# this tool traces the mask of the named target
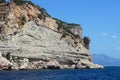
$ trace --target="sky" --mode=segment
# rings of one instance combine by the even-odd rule
[[[86,36],[88,36],[89,37],[91,41],[90,46],[90,50],[91,54],[105,54],[111,56],[111,57],[120,58],[120,0],[33,0],[31,1],[38,5],[46,9],[47,12],[53,17],[57,18],[66,22],[72,23],[76,23],[81,25],[83,30],[83,37]]]

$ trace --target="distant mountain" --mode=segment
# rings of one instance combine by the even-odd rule
[[[118,59],[108,56],[104,54],[92,54],[93,60],[94,63],[99,64],[106,66],[120,66],[120,59]]]

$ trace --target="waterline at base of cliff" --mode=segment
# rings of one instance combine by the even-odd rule
[[[77,69],[60,70],[31,70],[15,71],[1,71],[0,74],[0,79],[3,80],[119,80],[120,78],[119,73],[120,75],[120,69],[119,69],[120,67],[106,67],[103,69],[79,69],[75,70]]]

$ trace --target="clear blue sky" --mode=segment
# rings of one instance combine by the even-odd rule
[[[49,14],[53,17],[58,18],[66,22],[77,23],[81,25],[83,29],[83,36],[89,36],[89,37],[91,40],[90,49],[92,54],[106,54],[115,57],[119,58],[120,56],[120,0],[31,0],[35,3],[46,9]]]

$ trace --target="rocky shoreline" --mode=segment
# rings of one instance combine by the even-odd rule
[[[76,64],[68,65],[64,64],[60,64],[59,62],[55,60],[45,61],[40,60],[40,61],[29,62],[29,59],[25,58],[22,60],[18,62],[11,62],[5,58],[0,54],[0,69],[3,70],[30,70],[39,69],[37,70],[42,69],[79,69],[90,68],[88,69],[99,68],[99,69],[103,68],[103,66],[96,64],[92,64],[84,65],[79,62]]]

